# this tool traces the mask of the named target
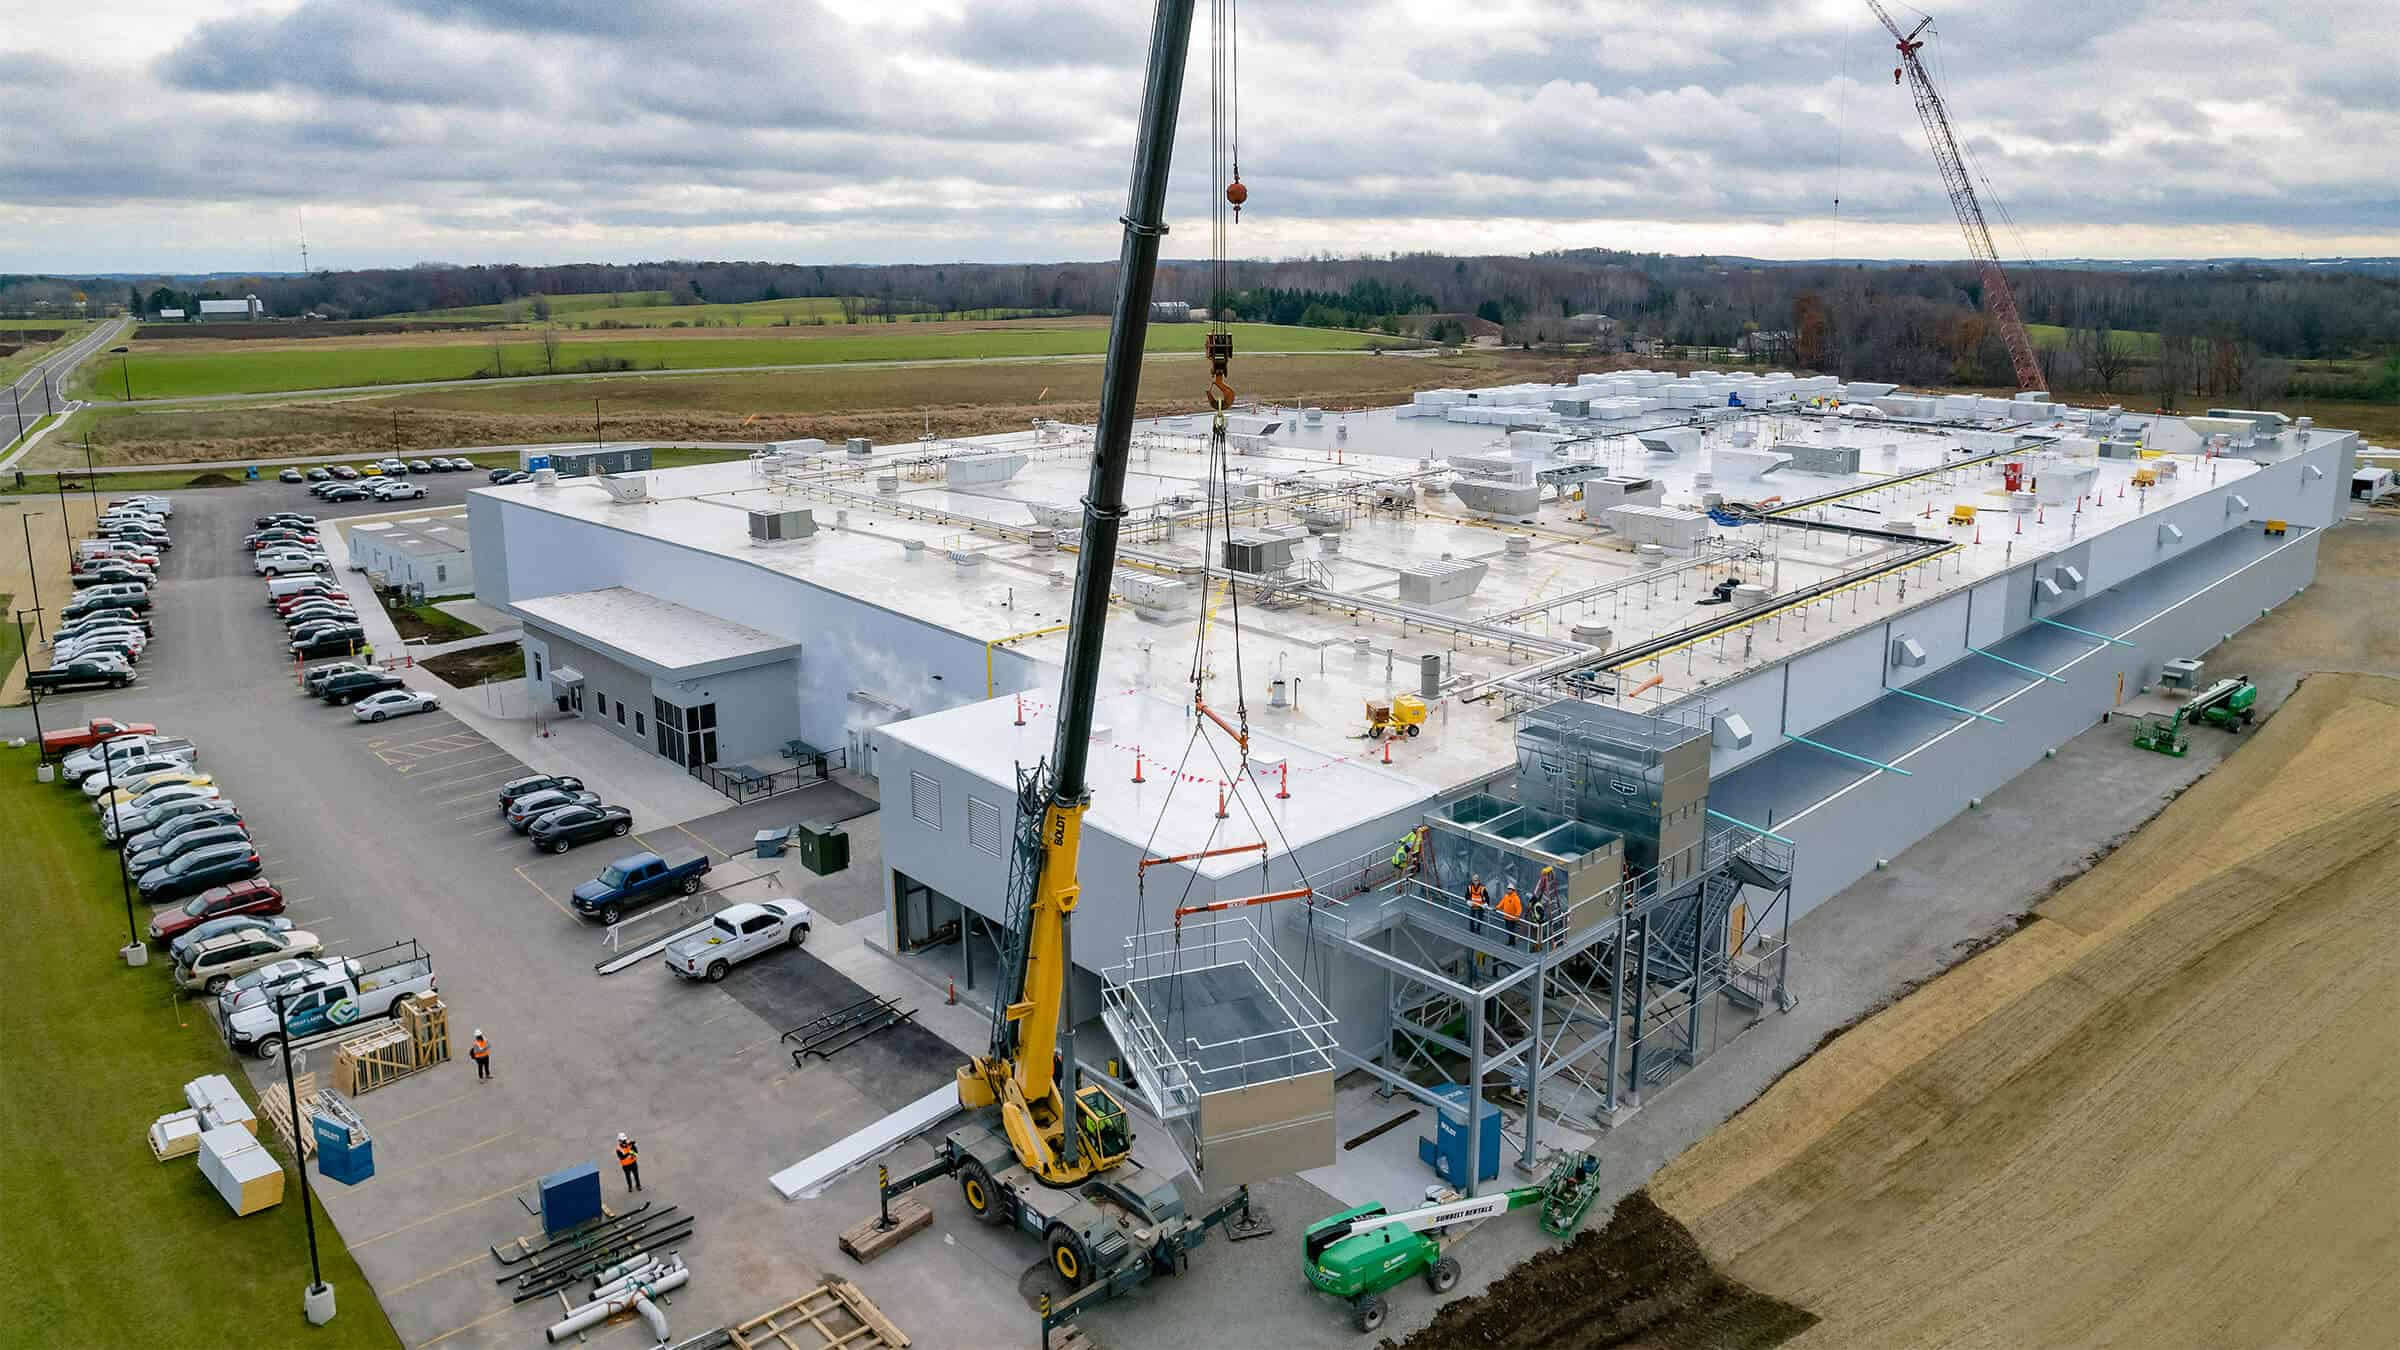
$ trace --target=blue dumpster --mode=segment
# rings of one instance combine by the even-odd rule
[[[313,1114],[311,1118],[312,1131],[316,1144],[319,1174],[328,1179],[348,1184],[356,1184],[373,1177],[375,1170],[371,1140],[362,1128],[355,1128],[347,1122],[324,1114]]]

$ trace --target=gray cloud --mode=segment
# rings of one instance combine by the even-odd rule
[[[877,7],[847,0],[667,0],[591,7],[576,0],[316,0],[250,12],[201,18],[141,44],[156,60],[119,70],[1,48],[12,76],[0,88],[0,253],[12,267],[258,266],[256,213],[306,204],[319,256],[347,266],[406,261],[429,249],[460,258],[756,253],[802,260],[1103,257],[1120,207],[1149,8],[1132,0],[937,0]],[[1825,250],[1836,195],[1843,253],[1957,253],[1948,210],[1906,90],[1891,85],[1892,45],[1864,9],[1787,0],[1500,0],[1443,10],[1378,1],[1244,8],[1241,163],[1254,203],[1236,244],[1282,251],[1632,246],[1809,256]],[[1929,51],[1966,143],[2034,247],[2100,231],[2124,254],[2208,252],[2192,241],[2238,233],[2299,251],[2321,237],[2400,254],[2400,208],[2387,171],[2400,157],[2396,101],[2377,0],[2323,0],[2300,13],[2278,7],[2000,0],[1948,15]],[[1173,207],[1188,249],[1209,202],[1205,14],[1187,87]],[[89,238],[177,239],[182,252],[153,259],[89,256]]]

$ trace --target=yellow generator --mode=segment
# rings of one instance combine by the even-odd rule
[[[1374,739],[1403,736],[1416,737],[1427,720],[1427,705],[1420,696],[1403,694],[1394,697],[1390,705],[1366,702],[1367,738]]]

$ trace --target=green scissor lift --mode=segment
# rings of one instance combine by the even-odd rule
[[[1507,1211],[1539,1205],[1542,1230],[1561,1241],[1574,1233],[1598,1196],[1598,1160],[1588,1152],[1563,1156],[1541,1184],[1519,1187],[1485,1196],[1439,1202],[1394,1214],[1377,1205],[1358,1206],[1317,1221],[1304,1234],[1305,1273],[1311,1287],[1350,1302],[1354,1327],[1368,1333],[1381,1327],[1387,1311],[1383,1293],[1413,1276],[1421,1276],[1432,1291],[1442,1295],[1455,1287],[1461,1274],[1458,1261],[1443,1252],[1444,1243],[1460,1228]]]

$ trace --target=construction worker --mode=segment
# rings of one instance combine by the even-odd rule
[[[490,1065],[490,1047],[483,1031],[478,1028],[474,1030],[469,1053],[477,1068],[479,1081],[489,1080],[491,1076]]]
[[[1523,915],[1523,902],[1518,888],[1512,877],[1506,884],[1498,905],[1499,914],[1507,927],[1509,946],[1517,946],[1519,926]]]
[[[1556,868],[1551,865],[1544,865],[1533,888],[1532,903],[1532,926],[1536,935],[1536,948],[1540,948],[1546,935],[1545,919],[1558,908],[1560,883]]]
[[[1469,912],[1470,933],[1479,936],[1482,930],[1485,911],[1488,907],[1488,893],[1479,875],[1471,877],[1466,893]]]
[[[616,1155],[625,1180],[628,1192],[642,1190],[639,1168],[638,1145],[622,1132],[617,1136]]]

